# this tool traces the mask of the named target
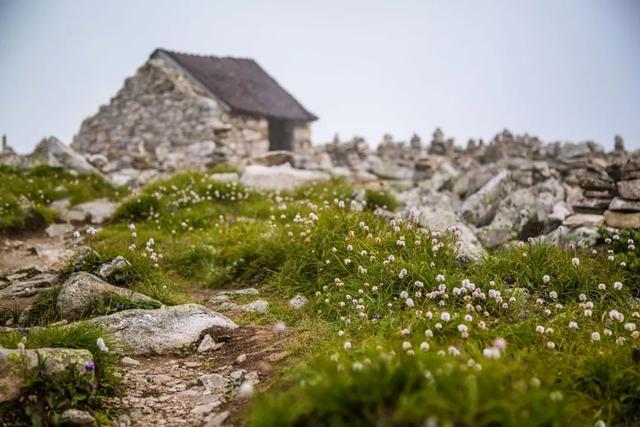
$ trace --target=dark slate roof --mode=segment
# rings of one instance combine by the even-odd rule
[[[233,111],[284,119],[308,121],[317,120],[316,116],[307,110],[291,95],[283,88],[252,59],[208,56],[180,53],[161,49],[157,49],[150,57],[154,57],[160,52],[166,54],[217,97],[229,106]]]

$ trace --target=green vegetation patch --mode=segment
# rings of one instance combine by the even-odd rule
[[[69,199],[71,206],[99,198],[119,199],[127,190],[115,187],[97,175],[75,175],[61,168],[45,166],[39,166],[28,169],[20,169],[0,164],[0,180],[3,184],[0,190],[0,233],[39,229],[54,221],[58,213],[48,206],[56,200]]]

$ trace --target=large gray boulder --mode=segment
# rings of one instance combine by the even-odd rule
[[[87,380],[93,382],[93,358],[89,350],[79,349],[51,348],[27,349],[22,356],[18,350],[0,347],[0,403],[17,399],[22,393],[21,389],[27,375],[31,375],[40,368],[40,360],[44,361],[44,369],[47,374],[55,374],[70,368],[76,369],[79,375],[86,376]]]
[[[504,170],[495,176],[480,189],[465,200],[458,210],[457,213],[464,221],[479,227],[489,224],[493,219],[498,209],[498,206],[503,198],[509,193],[510,185],[509,173]]]
[[[71,275],[63,284],[58,296],[56,304],[59,312],[64,319],[75,320],[80,318],[89,311],[90,311],[94,304],[102,298],[112,294],[134,301],[141,302],[154,302],[159,304],[159,302],[143,294],[127,289],[115,286],[108,283],[91,274],[84,272],[76,272]]]
[[[238,326],[226,317],[198,304],[186,304],[153,310],[138,309],[123,311],[108,316],[98,317],[87,322],[104,327],[112,337],[124,345],[131,354],[162,354],[180,349],[198,342],[202,334],[207,330],[214,327],[229,329],[234,329]]]
[[[32,153],[27,157],[30,164],[33,165],[41,164],[58,167],[82,173],[89,173],[100,174],[98,170],[86,160],[86,158],[67,145],[55,137],[51,136],[42,140],[36,147]]]
[[[118,204],[107,199],[103,198],[104,199],[97,199],[92,201],[79,204],[72,209],[79,212],[87,218],[94,224],[101,224],[112,215]]]
[[[246,167],[241,177],[241,183],[250,187],[261,190],[270,190],[277,191],[290,190],[305,184],[316,181],[325,181],[329,179],[329,175],[321,172],[296,169],[287,164],[269,167],[261,165],[250,165]]]
[[[512,240],[523,240],[529,237],[535,237],[548,232],[558,227],[562,223],[556,219],[551,217],[556,203],[563,201],[565,197],[565,192],[561,183],[554,178],[532,187],[519,189],[504,197],[500,202],[495,216],[492,222],[479,230],[477,236],[482,243],[489,247],[495,247]]]
[[[420,207],[420,225],[427,227],[431,230],[436,231],[452,231],[456,236],[456,248],[460,257],[475,260],[484,256],[486,252],[470,227],[461,222],[453,210],[431,205]]]

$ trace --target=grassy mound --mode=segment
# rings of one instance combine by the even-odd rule
[[[249,422],[254,425],[587,425],[601,421],[611,425],[637,425],[640,421],[640,342],[638,297],[640,289],[634,235],[603,236],[603,247],[570,249],[544,245],[534,241],[509,245],[476,262],[464,264],[457,262],[456,235],[422,229],[409,220],[388,219],[380,208],[394,209],[395,201],[387,195],[358,191],[338,180],[279,194],[252,191],[234,183],[216,181],[210,173],[185,173],[150,185],[120,205],[114,223],[89,241],[105,260],[122,254],[133,263],[125,285],[156,290],[158,299],[174,297],[184,286],[237,287],[259,285],[272,304],[268,315],[248,315],[247,320],[267,323],[282,321],[305,337],[292,351],[294,361],[284,365],[277,381],[252,407]],[[286,300],[298,292],[311,300],[301,312],[287,307]]]
[[[18,169],[0,164],[0,180],[3,184],[0,190],[0,233],[21,231],[42,228],[55,220],[57,212],[49,207],[50,203],[57,200],[69,199],[71,206],[88,201],[103,197],[116,199],[124,194],[125,190],[116,188],[97,175],[74,175],[61,168],[45,166],[39,166],[29,169]]]

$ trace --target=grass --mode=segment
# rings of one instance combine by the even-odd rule
[[[132,265],[110,281],[145,293],[167,303],[182,301],[193,287],[261,287],[261,296],[271,302],[269,314],[247,314],[239,323],[286,323],[301,339],[292,347],[293,359],[280,367],[270,387],[256,398],[245,420],[251,425],[394,425],[455,425],[502,426],[593,425],[600,420],[609,425],[631,426],[640,423],[640,344],[638,292],[637,250],[628,240],[638,235],[603,236],[602,247],[571,249],[530,242],[506,246],[473,263],[458,263],[453,233],[433,233],[407,220],[386,218],[378,208],[395,209],[398,204],[387,194],[355,189],[340,180],[277,194],[252,191],[239,184],[216,181],[211,172],[185,173],[151,184],[119,205],[113,223],[87,241],[98,253],[81,268],[93,271],[102,263],[122,254]],[[298,292],[311,300],[301,311],[293,310],[285,302]]]
[[[71,206],[101,197],[116,199],[124,195],[125,190],[116,188],[97,175],[90,175],[76,176],[61,168],[45,166],[38,166],[27,170],[0,165],[0,181],[4,184],[0,190],[0,233],[17,232],[42,228],[56,219],[57,212],[49,207],[52,202],[68,198]]]

